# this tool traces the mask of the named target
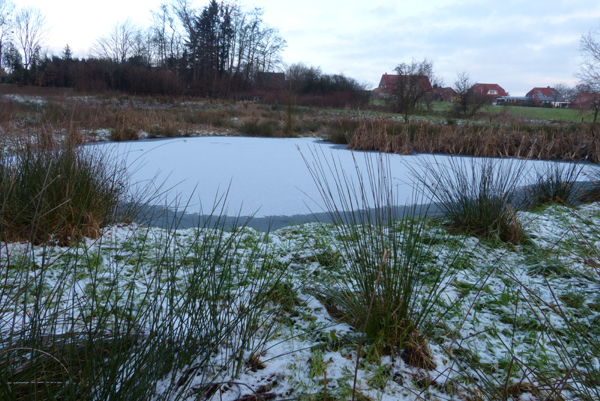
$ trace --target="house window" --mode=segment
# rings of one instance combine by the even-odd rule
[[[488,91],[489,96],[490,95],[494,95],[498,94],[498,91],[496,90],[492,90],[494,89]]]

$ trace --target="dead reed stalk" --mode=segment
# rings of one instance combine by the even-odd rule
[[[377,151],[401,154],[422,153],[436,153],[482,157],[509,157],[545,160],[588,160],[596,163],[600,162],[600,145],[595,130],[585,125],[548,127],[544,126],[501,126],[470,124],[460,124],[446,125],[427,123],[395,124],[388,119],[362,119],[348,145],[349,149],[356,150]],[[394,131],[390,134],[390,124],[394,124]]]

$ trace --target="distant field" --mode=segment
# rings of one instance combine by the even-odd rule
[[[545,108],[537,107],[502,106],[494,106],[490,105],[483,108],[480,112],[487,113],[496,115],[505,112],[511,117],[535,120],[553,120],[569,122],[581,122],[583,117],[584,122],[593,122],[593,114],[590,112],[582,112],[576,109]],[[446,112],[452,110],[453,104],[448,102],[433,102],[433,113],[438,114],[441,112]]]
[[[548,108],[534,107],[502,106],[487,106],[484,111],[499,115],[504,109],[510,115],[519,118],[538,120],[554,120],[570,122],[583,122],[593,122],[593,114],[590,112],[582,112],[577,109]]]

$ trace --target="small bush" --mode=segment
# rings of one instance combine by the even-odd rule
[[[323,122],[319,120],[313,119],[303,119],[299,121],[294,125],[294,131],[299,134],[310,133],[317,133],[323,124]]]
[[[106,168],[102,156],[96,155],[89,151],[67,144],[53,149],[36,148],[30,145],[16,155],[0,157],[0,216],[2,223],[0,234],[3,241],[31,241],[35,243],[41,243],[54,240],[61,244],[66,244],[83,236],[95,238],[100,234],[100,229],[113,220],[117,204],[124,194],[123,175],[116,169],[112,171]]]
[[[127,141],[138,140],[139,138],[138,130],[130,127],[119,127],[111,130],[110,139],[112,141],[118,142],[123,141]]]
[[[151,137],[164,137],[169,138],[176,137],[180,136],[180,132],[177,126],[173,125],[162,126],[154,125],[150,128],[149,133]]]

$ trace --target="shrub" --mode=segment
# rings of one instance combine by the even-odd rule
[[[111,129],[110,140],[115,142],[126,141],[139,140],[138,130],[130,127],[118,127]]]
[[[180,132],[177,126],[173,124],[169,124],[164,126],[154,125],[149,129],[149,133],[151,137],[165,137],[169,138],[176,137],[180,136]]]
[[[297,121],[293,128],[294,132],[299,134],[310,133],[317,133],[323,124],[322,121],[310,118],[311,119],[304,119]]]
[[[41,243],[52,240],[64,245],[83,236],[94,238],[98,237],[101,228],[114,220],[117,206],[125,194],[123,171],[117,168],[111,169],[104,164],[104,156],[93,152],[87,148],[77,148],[68,143],[62,146],[46,149],[29,145],[22,151],[10,156],[6,155],[0,157],[0,214],[2,225],[0,235],[3,241],[31,241],[35,243]]]

